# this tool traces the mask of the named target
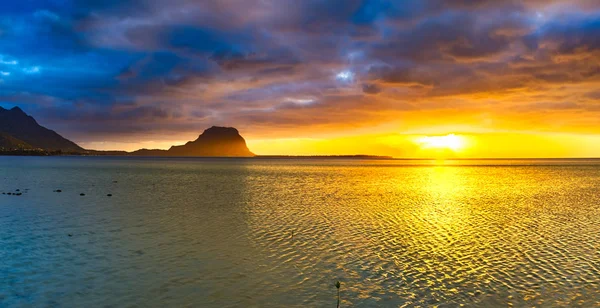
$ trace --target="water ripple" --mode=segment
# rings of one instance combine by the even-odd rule
[[[243,307],[334,307],[336,299],[334,281],[340,280],[343,307],[417,307],[600,306],[600,268],[598,232],[600,228],[600,167],[596,164],[556,164],[497,166],[410,166],[367,162],[214,160],[75,158],[8,158],[0,162],[0,189],[30,188],[21,196],[0,196],[0,307],[162,306]]]

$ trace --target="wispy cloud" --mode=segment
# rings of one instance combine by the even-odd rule
[[[0,55],[0,65],[17,65],[18,63],[18,61],[13,59],[14,60],[9,60],[5,57],[2,55]]]
[[[23,72],[27,74],[36,74],[41,72],[41,68],[38,66],[32,66],[34,67],[29,67],[23,68]]]

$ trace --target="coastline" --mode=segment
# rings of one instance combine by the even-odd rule
[[[399,161],[517,161],[575,161],[596,160],[600,161],[600,157],[507,157],[500,158],[488,157],[464,158],[459,157],[443,158],[438,158],[432,157],[428,158],[408,157],[398,157],[375,155],[361,154],[339,155],[266,155],[244,156],[188,156],[166,155],[139,155],[134,152],[116,151],[99,151],[91,150],[83,152],[50,151],[39,149],[31,150],[0,150],[0,156],[11,156],[15,157],[22,156],[32,156],[37,157],[52,156],[75,157],[112,157],[135,158],[184,158],[237,159],[277,160],[295,159],[306,160],[315,159],[338,160],[376,160]]]

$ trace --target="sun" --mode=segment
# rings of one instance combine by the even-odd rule
[[[465,141],[463,137],[453,134],[449,134],[444,136],[427,136],[419,138],[415,141],[424,149],[448,149],[454,151],[459,151],[465,147]]]

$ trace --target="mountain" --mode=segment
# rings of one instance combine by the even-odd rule
[[[17,150],[28,149],[32,149],[33,147],[25,142],[21,140],[15,138],[5,133],[0,132],[0,150],[4,151]]]
[[[216,157],[251,157],[256,156],[248,148],[244,139],[239,133],[237,129],[230,127],[220,127],[214,126],[207,129],[194,141],[187,142],[185,145],[177,146],[173,146],[168,150],[150,150],[144,149],[133,152],[132,155],[143,156],[193,156]]]
[[[214,126],[207,129],[194,141],[192,141],[180,146],[172,146],[168,151],[169,154],[175,156],[217,156],[240,157],[251,157],[255,155],[247,148],[245,140],[239,133],[237,129],[230,127],[220,127]]]
[[[22,152],[26,155],[32,155],[32,151],[38,153],[37,155],[54,155],[63,153],[88,155],[143,156],[199,156],[222,157],[251,157],[255,156],[248,148],[244,139],[234,127],[218,127],[214,126],[205,130],[197,139],[180,146],[173,146],[168,150],[151,150],[143,149],[129,153],[124,151],[105,151],[85,150],[73,142],[64,138],[55,132],[38,124],[34,118],[28,115],[19,108],[15,107],[9,110],[0,107],[0,152],[18,156]]]
[[[19,107],[15,107],[9,110],[0,107],[0,132],[5,137],[2,137],[2,144],[20,144],[29,148],[36,148],[48,151],[77,152],[86,151],[73,142],[64,138],[55,132],[44,127],[38,124],[35,119],[22,111]]]

